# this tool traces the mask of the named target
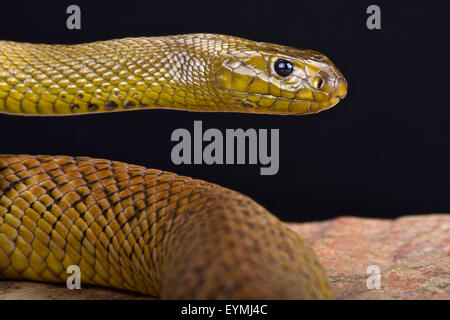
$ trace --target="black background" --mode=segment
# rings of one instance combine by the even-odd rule
[[[349,81],[349,95],[332,110],[309,116],[274,116],[153,110],[72,117],[49,117],[41,118],[0,115],[1,153],[56,154],[105,158],[171,171],[217,183],[249,195],[283,220],[298,221],[320,220],[342,215],[353,215],[369,217],[396,217],[413,213],[450,212],[450,105],[449,101],[450,67],[450,12],[443,1],[422,1],[415,3],[408,1],[274,1],[184,1],[73,1],[3,2],[0,23],[0,39],[33,42],[58,43],[75,43],[131,36],[150,36],[199,32],[223,33],[261,41],[317,50],[329,56]],[[177,128],[193,129],[193,120],[203,120],[203,128],[280,128],[280,170],[276,176],[259,176],[259,166],[231,165],[173,165],[169,156],[174,143],[170,141],[171,132]],[[382,30],[371,31],[366,28],[366,7],[371,4],[379,4],[382,11]],[[82,13],[82,30],[66,29],[66,7],[71,4],[80,5]]]

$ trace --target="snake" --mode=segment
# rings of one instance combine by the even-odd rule
[[[66,270],[71,266],[78,266],[83,284],[103,286],[136,292],[164,299],[330,299],[334,298],[329,279],[312,248],[297,234],[261,205],[241,193],[212,183],[173,173],[115,161],[85,157],[14,154],[1,154],[0,159],[0,279],[21,279],[45,282],[66,282],[70,275]],[[347,95],[347,83],[343,75],[326,56],[318,52],[224,35],[202,33],[167,36],[127,38],[79,44],[50,44],[0,41],[0,113],[26,116],[63,116],[160,108],[192,111],[254,113],[284,115],[313,114],[331,108]]]

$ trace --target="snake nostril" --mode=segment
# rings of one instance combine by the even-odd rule
[[[312,81],[313,87],[318,90],[321,89],[324,83],[324,80],[320,77],[315,77]]]

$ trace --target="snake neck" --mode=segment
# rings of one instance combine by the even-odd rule
[[[221,89],[216,80],[216,71],[227,57],[227,52],[240,41],[230,41],[229,37],[205,34],[190,34],[192,35],[143,38],[129,38],[75,45],[55,45],[35,44],[0,41],[0,112],[29,115],[70,115],[88,113],[121,111],[148,108],[170,108],[199,111],[233,110],[236,106],[236,99]]]
[[[181,223],[175,221],[174,231],[164,253],[164,273],[160,275],[162,280],[161,297],[167,299],[329,299],[333,297],[327,278],[314,253],[302,239],[296,234],[283,225],[280,221],[251,199],[233,191],[223,189],[211,192],[214,194],[192,216],[180,218]]]

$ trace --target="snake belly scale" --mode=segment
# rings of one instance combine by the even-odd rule
[[[302,239],[261,206],[242,194],[211,183],[158,170],[112,161],[82,157],[17,155],[0,155],[0,278],[60,282],[67,280],[66,268],[71,265],[80,266],[83,283],[107,286],[139,292],[162,298],[214,299],[328,299],[333,297],[327,276],[314,253]],[[347,95],[347,84],[343,76],[328,58],[318,52],[253,41],[230,36],[210,34],[189,34],[163,37],[121,39],[74,45],[50,45],[0,41],[0,113],[23,115],[70,115],[154,108],[168,108],[197,111],[285,114],[304,114],[315,113],[332,107]]]

